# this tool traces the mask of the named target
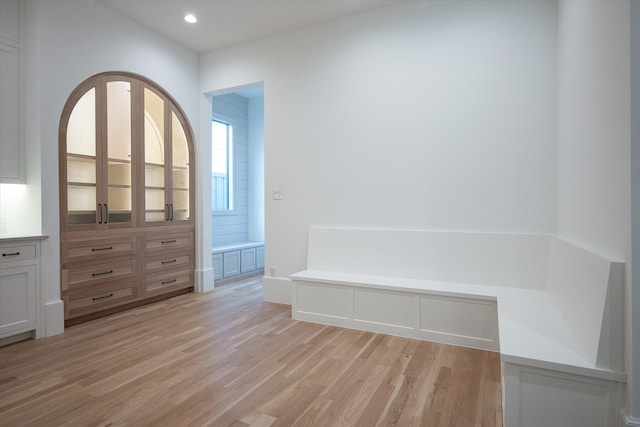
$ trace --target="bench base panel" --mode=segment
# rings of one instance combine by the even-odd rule
[[[564,373],[510,363],[502,361],[503,392],[503,413],[505,426],[531,427],[542,426],[587,427],[617,426],[618,410],[622,405],[623,384],[618,382]]]
[[[381,289],[369,289],[330,284],[294,281],[292,303],[292,315],[293,319],[375,332],[499,352],[497,309],[495,301],[407,292],[397,292]]]

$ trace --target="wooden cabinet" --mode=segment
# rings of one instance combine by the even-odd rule
[[[62,292],[67,320],[90,315],[131,303],[141,303],[151,297],[192,289],[194,285],[195,250],[193,210],[194,204],[194,165],[192,132],[182,112],[169,95],[152,82],[140,76],[126,73],[104,73],[85,80],[71,95],[63,111],[59,136],[60,144],[60,193]]]
[[[38,296],[40,239],[13,239],[8,242],[3,241],[1,245],[0,268],[0,340],[4,342],[12,336],[25,333],[30,333],[32,337],[36,337]]]

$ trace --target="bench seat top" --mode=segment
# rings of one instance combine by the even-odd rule
[[[581,349],[580,344],[572,330],[546,291],[535,289],[527,289],[477,284],[346,273],[317,270],[304,270],[289,276],[292,280],[302,282],[316,282],[339,286],[350,286],[375,289],[392,292],[405,292],[496,301],[498,313],[499,346],[502,360],[512,363],[554,370],[603,379],[625,382],[626,378],[624,374],[600,368],[587,361],[576,349]]]

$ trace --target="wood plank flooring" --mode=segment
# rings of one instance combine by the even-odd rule
[[[68,328],[64,334],[44,339],[27,341],[0,348],[0,426],[364,426],[502,426],[502,414],[499,354],[495,353],[291,320],[289,306],[262,302],[261,277],[254,277],[222,286],[207,294],[188,294]]]

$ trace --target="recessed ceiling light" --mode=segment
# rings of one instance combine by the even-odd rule
[[[185,14],[184,20],[188,23],[195,23],[197,22],[197,18],[192,14],[187,14],[186,16]]]

